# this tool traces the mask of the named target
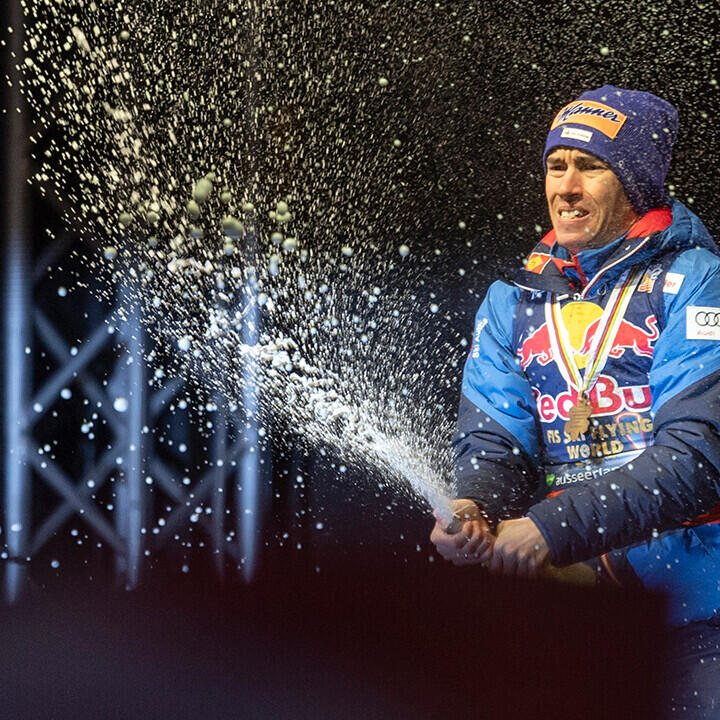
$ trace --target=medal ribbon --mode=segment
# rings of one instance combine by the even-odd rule
[[[585,396],[592,388],[607,362],[615,337],[623,319],[631,298],[639,282],[641,274],[641,267],[637,266],[628,270],[614,288],[608,300],[593,338],[589,352],[584,375],[580,373],[574,358],[575,352],[570,343],[568,333],[562,318],[560,304],[554,294],[546,304],[545,314],[555,361],[566,382],[578,391],[579,396]]]

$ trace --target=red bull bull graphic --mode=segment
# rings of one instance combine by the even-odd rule
[[[602,308],[598,305],[588,302],[570,302],[563,306],[560,312],[564,326],[567,328],[569,341],[575,355],[575,360],[579,368],[585,367],[585,357],[579,355],[579,351],[585,339],[589,325],[602,316]],[[531,333],[523,343],[518,351],[523,371],[536,359],[539,364],[544,366],[556,359],[551,334],[550,328],[546,322]]]
[[[562,316],[568,331],[571,346],[575,351],[575,360],[579,368],[584,368],[596,333],[601,321],[601,308],[590,303],[570,303],[562,308]],[[613,344],[609,353],[610,357],[619,358],[628,350],[639,356],[653,358],[653,343],[659,336],[656,315],[648,315],[644,322],[646,330],[622,318],[613,340]],[[543,323],[524,340],[517,352],[523,371],[527,369],[534,360],[544,367],[555,359],[549,330],[547,323]],[[579,313],[571,307],[580,305],[587,306]],[[588,323],[588,315],[596,315]]]
[[[652,343],[660,336],[655,315],[651,315],[644,319],[648,332],[626,320],[622,319],[615,335],[609,356],[615,358],[621,357],[626,349],[630,349],[637,355],[652,358],[653,354]],[[579,351],[580,356],[586,357],[591,349],[593,339],[598,327],[600,319],[594,321],[587,328],[584,341]]]
[[[526,370],[529,365],[535,360],[541,365],[545,366],[551,362],[554,358],[554,354],[551,346],[549,330],[546,322],[530,334],[522,344],[518,351],[522,369]]]
[[[611,374],[600,374],[588,392],[592,417],[614,416],[620,413],[648,413],[652,403],[652,394],[648,385],[636,385],[622,386]],[[601,324],[603,309],[590,301],[568,302],[561,310],[563,324],[567,332],[567,339],[578,368],[585,368],[593,348],[593,342]],[[608,356],[617,359],[629,352],[640,358],[652,359],[654,343],[660,335],[656,315],[647,315],[640,326],[622,318],[613,337]],[[549,324],[545,322],[530,333],[521,344],[517,352],[521,367],[526,371],[532,368],[533,362],[543,368],[556,360]],[[538,414],[541,422],[551,424],[557,421],[569,421],[569,411],[578,401],[578,389],[569,385],[566,380],[564,391],[557,394],[542,393],[534,388]],[[531,382],[535,382],[530,372]]]

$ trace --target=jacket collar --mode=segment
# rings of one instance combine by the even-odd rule
[[[511,273],[511,281],[523,288],[565,294],[581,293],[584,297],[596,290],[601,281],[613,281],[630,266],[648,260],[659,251],[658,243],[653,241],[672,224],[674,219],[673,208],[663,207],[649,211],[635,223],[629,231],[612,243],[602,248],[583,251],[575,255],[571,255],[556,243],[554,229],[547,233],[530,254],[524,268]]]

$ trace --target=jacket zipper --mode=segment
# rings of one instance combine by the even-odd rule
[[[634,254],[647,243],[651,236],[649,234],[629,252],[609,265],[602,268],[588,283],[580,294],[580,299],[585,299],[587,296],[587,292],[593,287],[596,282],[606,271],[623,262]]]

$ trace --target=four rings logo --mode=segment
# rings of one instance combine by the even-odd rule
[[[695,322],[701,327],[716,327],[720,325],[720,310],[713,312],[703,311],[696,312],[695,317]]]
[[[720,307],[687,306],[686,311],[686,338],[693,340],[720,340]]]

